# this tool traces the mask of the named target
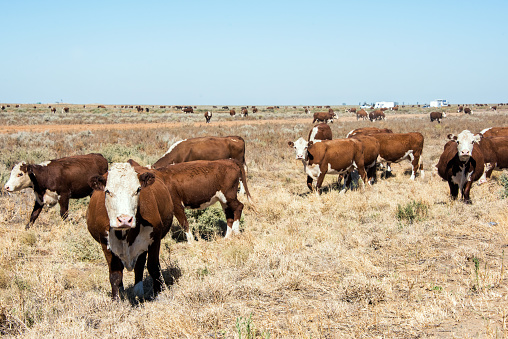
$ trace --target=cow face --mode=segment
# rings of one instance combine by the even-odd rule
[[[474,143],[479,143],[481,136],[479,135],[475,135],[468,130],[464,130],[457,136],[450,134],[448,136],[449,139],[455,141],[457,144],[457,148],[458,154],[460,161],[467,161],[472,155]]]
[[[138,175],[129,163],[113,163],[108,173],[105,184],[103,177],[95,177],[91,179],[91,187],[105,192],[105,205],[110,222],[110,227],[117,230],[136,228],[136,213],[138,209],[139,201],[139,195],[142,188],[148,186],[154,182],[155,178],[152,173],[144,173],[138,177]]]
[[[29,165],[24,162],[20,162],[14,166],[10,174],[10,177],[4,187],[5,191],[11,192],[18,191],[29,187],[33,187],[33,184],[29,176]]]
[[[306,158],[307,150],[308,146],[308,142],[304,140],[304,139],[300,137],[297,141],[293,142],[292,141],[288,142],[289,147],[294,147],[296,154],[296,159],[299,160],[305,160]]]

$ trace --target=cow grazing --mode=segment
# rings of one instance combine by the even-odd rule
[[[458,106],[457,111],[457,113],[460,113],[464,111],[464,107],[462,106]]]
[[[389,129],[385,128],[369,127],[363,127],[365,128],[360,128],[350,131],[346,136],[346,138],[359,135],[369,135],[377,133],[393,133],[393,131]]]
[[[366,135],[359,134],[351,137],[360,141],[362,145],[362,149],[364,160],[364,167],[366,171],[369,184],[375,183],[376,179],[376,171],[377,163],[380,151],[380,144],[378,140],[370,136]],[[350,175],[346,180],[346,186],[350,185],[348,184],[351,180]]]
[[[33,188],[35,196],[35,203],[28,223],[26,226],[27,229],[33,224],[38,217],[44,205],[51,207],[58,202],[60,206],[60,214],[63,219],[67,218],[69,199],[76,199],[85,197],[91,194],[92,190],[88,184],[88,179],[93,176],[106,173],[108,166],[107,160],[100,154],[92,154],[72,156],[49,161],[38,165],[21,162],[14,166],[11,172],[10,177],[4,188],[8,192],[18,191],[29,187]]]
[[[208,111],[204,113],[204,116],[206,120],[206,123],[210,123],[210,121],[212,117],[212,112]]]
[[[473,114],[473,112],[469,107],[465,107],[467,108],[464,108],[464,113],[467,114]]]
[[[325,123],[321,123],[314,126],[309,133],[308,140],[308,141],[327,140],[332,140],[332,133],[331,129],[329,125]]]
[[[422,134],[418,132],[412,132],[410,133],[376,133],[370,134],[370,136],[376,138],[380,144],[379,155],[379,159],[381,163],[386,163],[386,171],[391,172],[390,164],[400,162],[404,160],[410,160],[412,167],[412,173],[410,179],[414,181],[417,170],[420,170],[420,174],[423,179],[424,173],[423,166],[420,162],[420,158],[423,150],[424,138]]]
[[[258,108],[257,107],[253,107],[252,111],[253,113],[257,113],[258,112]]]
[[[490,127],[492,128],[487,128],[481,131],[480,134],[484,137],[494,137],[503,136],[508,137],[508,127]]]
[[[51,112],[54,113],[56,113],[56,109],[54,106],[52,109],[51,107]]]
[[[497,111],[497,106],[491,106],[490,109],[494,111]]]
[[[313,119],[312,123],[319,121],[326,123],[333,123],[333,119],[336,118],[336,114],[335,113],[325,112],[315,112],[313,115]]]
[[[169,232],[173,217],[173,204],[170,193],[165,184],[156,174],[145,171],[137,171],[129,163],[113,163],[107,175],[90,177],[89,184],[94,190],[89,205],[87,216],[87,224],[89,232],[96,241],[100,243],[108,264],[110,281],[113,299],[119,299],[119,289],[123,287],[123,268],[135,272],[135,281],[134,292],[137,296],[144,297],[142,278],[145,264],[147,260],[147,269],[153,281],[153,291],[155,296],[162,290],[163,282],[159,261],[160,245],[161,239]]]
[[[467,130],[463,130],[457,137],[451,134],[447,137],[452,140],[447,142],[436,166],[439,176],[448,182],[452,199],[456,199],[460,190],[464,203],[471,203],[470,194],[472,183],[480,179],[484,171],[484,160],[483,155],[478,144],[482,136],[476,135]]]
[[[69,107],[65,107],[63,108],[62,109],[62,113],[69,113]]]
[[[442,122],[440,121],[441,119],[446,117],[446,113],[444,112],[431,112],[430,115],[430,121],[433,122],[435,120],[437,120],[438,123]]]
[[[360,109],[360,110],[356,112],[356,117],[358,121],[361,117],[364,120],[368,119],[368,114],[364,109]]]
[[[376,110],[369,113],[369,117],[370,121],[380,120],[384,120],[385,118],[385,113],[381,110]]]
[[[491,175],[494,170],[500,170],[508,168],[508,137],[482,137],[479,142],[479,146],[483,156],[484,160],[484,172],[479,182],[480,185],[488,180],[486,179],[490,179]]]
[[[230,112],[229,110],[230,116],[235,116],[236,112],[235,109],[231,109]]]
[[[188,107],[183,108],[183,112],[188,113],[194,113],[194,112],[193,108],[188,106]]]
[[[227,230],[224,238],[230,237],[232,233],[239,233],[239,224],[244,205],[237,199],[237,192],[240,181],[242,182],[249,202],[251,198],[248,188],[245,170],[242,163],[234,159],[224,159],[211,161],[200,160],[177,164],[155,170],[165,183],[169,190],[173,200],[175,216],[183,229],[189,242],[195,239],[189,229],[189,224],[183,208],[198,209],[204,209],[219,201],[227,218]],[[134,165],[138,165],[130,160],[128,161]]]
[[[349,108],[345,110],[347,114],[348,113],[355,113],[356,115],[357,110],[354,106],[353,108]]]
[[[241,111],[241,115],[242,117],[246,117],[248,116],[248,112],[247,108],[242,108]]]

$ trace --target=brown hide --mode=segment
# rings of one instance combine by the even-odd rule
[[[483,137],[480,141],[479,145],[484,159],[485,164],[489,163],[493,166],[486,173],[486,177],[490,178],[492,173],[494,169],[498,170],[508,168],[508,137]]]
[[[314,123],[317,121],[322,121],[326,123],[327,121],[332,119],[334,118],[334,114],[329,112],[315,112],[313,115],[313,119],[312,123]]]
[[[316,125],[310,130],[308,138],[308,141],[310,141],[311,136],[315,128],[317,128],[317,132],[314,137],[314,140],[332,140],[332,133],[331,129],[329,125],[325,123],[321,123]]]
[[[508,137],[508,127],[493,127],[491,128],[490,128],[481,135],[484,137],[499,137],[503,136],[504,137]]]

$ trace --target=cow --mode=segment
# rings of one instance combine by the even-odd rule
[[[494,111],[497,111],[497,106],[491,106],[490,109]]]
[[[433,122],[435,120],[437,120],[438,123],[442,122],[440,121],[441,119],[446,117],[446,113],[444,112],[431,112],[430,115],[430,121]]]
[[[369,184],[373,183],[377,180],[376,171],[377,163],[380,151],[380,144],[377,139],[367,135],[360,134],[350,137],[360,141],[362,145],[362,149],[364,160],[364,167],[366,171],[367,177]],[[346,179],[346,186],[348,186],[351,181],[351,176],[349,175]]]
[[[379,120],[383,120],[385,119],[385,115],[383,111],[381,110],[376,110],[369,113],[369,119],[370,121]]]
[[[458,106],[457,113],[460,113],[464,111],[464,107],[462,106]]]
[[[508,127],[490,127],[492,128],[487,128],[481,131],[480,133],[482,136],[483,137],[494,137],[503,136],[508,137]]]
[[[65,107],[61,109],[63,110],[60,112],[65,113],[69,113],[69,107]]]
[[[253,113],[257,113],[258,112],[258,108],[257,107],[253,107],[252,111]]]
[[[56,113],[56,107],[52,107],[54,108],[51,108],[51,112],[54,113]]]
[[[397,106],[393,106],[395,107],[391,107],[390,110],[394,111],[398,111],[399,107]]]
[[[241,111],[241,115],[242,117],[246,117],[248,116],[248,112],[247,108],[242,108]]]
[[[310,113],[310,109],[306,107],[305,106],[304,110],[306,114],[309,114]]]
[[[209,160],[199,160],[172,165],[155,170],[165,183],[169,190],[173,201],[175,216],[186,234],[187,241],[191,242],[195,238],[189,230],[189,224],[183,208],[198,209],[204,209],[220,201],[227,220],[227,230],[224,238],[229,238],[232,233],[239,233],[239,224],[244,205],[237,199],[237,193],[239,182],[243,183],[248,200],[251,201],[251,196],[248,188],[245,170],[242,163],[234,159]],[[139,165],[130,160],[128,162],[134,165]]]
[[[227,106],[223,106],[222,109],[227,110],[230,108]]]
[[[471,204],[470,193],[472,183],[480,179],[484,171],[484,160],[483,155],[478,144],[481,137],[480,135],[475,135],[468,130],[464,130],[457,136],[450,134],[448,136],[449,141],[445,144],[443,153],[442,153],[436,166],[439,176],[448,182],[450,190],[450,195],[453,200],[457,199],[460,190],[463,201],[468,204]]]
[[[229,110],[230,116],[235,116],[236,112],[235,109],[231,109],[230,112]]]
[[[494,170],[500,170],[508,168],[508,137],[481,137],[479,142],[479,146],[483,156],[484,160],[484,172],[481,178],[478,183],[481,184],[487,181],[487,179],[490,179],[491,175]]]
[[[328,113],[333,114],[335,114],[334,110],[331,108],[329,108],[328,111]]]
[[[314,124],[315,122],[320,121],[327,123],[333,123],[333,119],[336,118],[336,114],[335,113],[325,112],[315,112],[313,115],[313,119],[312,123]]]
[[[21,190],[30,187],[34,189],[35,201],[34,206],[28,223],[26,229],[33,225],[45,205],[49,207],[53,206],[58,202],[60,206],[60,214],[62,219],[66,219],[68,211],[69,199],[76,199],[85,197],[91,194],[92,190],[88,184],[88,178],[106,173],[108,169],[108,161],[100,154],[93,153],[85,155],[79,155],[62,158],[45,162],[39,165],[22,162],[15,165],[12,170],[9,179],[3,188],[8,192],[12,192]]]
[[[361,117],[364,120],[368,119],[368,115],[366,111],[364,109],[360,109],[360,110],[356,112],[356,117],[358,121]]]
[[[464,113],[467,114],[473,114],[473,112],[469,107],[465,107],[467,108],[464,108]]]
[[[358,135],[369,135],[379,133],[392,133],[394,132],[390,129],[385,128],[369,127],[364,127],[362,128],[354,129],[347,134],[346,137],[347,138]]]
[[[89,186],[94,189],[87,212],[87,225],[89,232],[96,241],[100,243],[108,265],[110,282],[112,290],[112,300],[119,299],[119,291],[123,286],[123,268],[135,272],[134,294],[143,298],[143,272],[146,261],[148,271],[153,281],[153,292],[155,297],[162,290],[163,282],[159,259],[161,239],[168,233],[171,227],[173,216],[173,204],[170,193],[164,182],[153,173],[146,171],[137,171],[128,163],[113,163],[107,175],[90,177]]]
[[[322,183],[326,174],[347,174],[356,169],[364,183],[366,180],[366,173],[364,167],[364,160],[361,142],[354,139],[337,139],[333,140],[326,140],[318,142],[308,141],[307,156],[308,157],[305,169],[307,176],[307,185],[310,190],[319,194]],[[313,186],[313,180],[317,180],[315,186]]]
[[[308,140],[308,141],[325,140],[332,140],[332,133],[331,129],[329,125],[325,123],[321,123],[314,126],[309,133]]]
[[[345,110],[347,114],[348,113],[355,113],[356,115],[357,110],[354,106],[353,108],[349,108]]]
[[[416,171],[420,170],[421,177],[424,178],[423,164],[420,163],[420,158],[423,150],[424,138],[422,134],[418,132],[413,132],[409,133],[373,133],[368,136],[374,137],[380,143],[379,156],[379,163],[386,163],[386,171],[391,172],[390,164],[407,160],[411,161],[412,169],[411,180],[415,180]],[[352,134],[348,137],[351,138]]]
[[[194,113],[194,112],[193,108],[188,106],[189,107],[186,107],[182,109],[184,111],[182,112],[189,113]]]
[[[209,111],[208,111],[204,113],[204,118],[205,116],[206,123],[210,123],[210,121],[212,117],[212,113]]]

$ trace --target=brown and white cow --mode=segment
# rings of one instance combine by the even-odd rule
[[[380,145],[379,141],[371,136],[366,135],[362,134],[358,134],[350,137],[360,141],[362,145],[362,149],[364,160],[364,167],[366,171],[369,184],[375,183],[376,179],[376,171],[377,163],[380,152]],[[347,177],[346,182],[346,186],[351,179]]]
[[[497,106],[491,106],[490,109],[494,111],[497,111]]]
[[[446,113],[444,112],[431,112],[430,115],[430,121],[433,122],[435,120],[437,120],[438,123],[440,123],[442,118],[446,118]]]
[[[54,106],[52,109],[51,107],[51,112],[54,113],[56,113],[56,109]]]
[[[235,116],[236,112],[235,109],[231,109],[230,112],[229,110],[230,116]]]
[[[153,173],[145,171],[137,171],[129,163],[113,163],[107,175],[90,177],[89,184],[94,190],[89,205],[87,215],[87,224],[89,232],[96,241],[100,243],[108,264],[110,281],[113,299],[119,299],[119,291],[123,286],[123,268],[135,272],[134,294],[143,298],[143,272],[146,261],[148,271],[153,281],[153,290],[155,297],[161,290],[164,283],[161,272],[159,258],[161,239],[169,232],[173,217],[173,204],[170,193],[164,182]]]
[[[204,116],[206,120],[206,123],[210,123],[210,121],[212,117],[212,112],[208,111],[204,113]]]
[[[356,112],[356,117],[358,121],[361,117],[363,120],[367,120],[368,118],[368,114],[364,109],[360,109],[360,110]]]
[[[355,113],[356,115],[357,109],[354,107],[350,108],[349,108],[345,110],[347,114],[348,113]]]
[[[195,239],[189,229],[189,225],[183,208],[198,209],[204,209],[219,201],[227,218],[227,230],[224,238],[230,237],[232,232],[239,233],[239,223],[244,205],[237,199],[238,184],[242,182],[249,202],[251,198],[248,188],[245,170],[242,163],[234,159],[224,159],[211,161],[200,160],[177,164],[155,170],[165,183],[169,190],[173,200],[175,216],[183,229],[189,242]],[[128,161],[135,166],[140,166],[129,159]]]
[[[379,163],[386,163],[386,171],[391,172],[390,164],[400,162],[404,160],[410,160],[412,167],[412,173],[410,179],[414,180],[418,169],[422,178],[424,178],[423,164],[420,163],[420,158],[423,150],[424,138],[422,134],[418,132],[412,132],[410,133],[376,133],[370,134],[370,136],[376,138],[380,144],[379,155]]]
[[[11,192],[18,191],[27,188],[33,188],[35,196],[35,203],[28,223],[26,226],[27,229],[36,221],[44,206],[52,207],[58,202],[60,206],[60,214],[63,219],[67,218],[69,199],[76,199],[85,197],[91,194],[93,190],[89,187],[88,180],[92,176],[105,174],[108,169],[108,161],[100,154],[92,154],[72,156],[49,161],[38,165],[21,162],[14,166],[11,172],[10,177],[4,187],[6,191]]]
[[[364,127],[362,128],[354,129],[347,134],[346,137],[347,138],[354,136],[363,135],[369,135],[379,133],[392,133],[394,132],[390,129],[385,128],[369,127]]]
[[[189,113],[194,113],[194,111],[192,107],[188,106],[186,108],[185,106],[182,110],[184,111],[182,112]]]
[[[465,108],[464,109],[464,113],[467,114],[473,114],[473,112],[471,108],[467,107]]]
[[[333,119],[337,117],[335,113],[325,112],[315,112],[313,115],[313,119],[312,123],[314,123],[318,121],[321,121],[325,123],[333,123]]]
[[[479,143],[480,149],[484,158],[484,172],[479,182],[480,185],[488,180],[486,179],[490,179],[491,175],[494,170],[500,170],[508,168],[508,137],[482,137]]]
[[[504,136],[508,137],[508,127],[491,127],[483,130],[479,133],[484,137],[493,137]]]
[[[257,107],[253,107],[252,110],[253,113],[257,113],[258,112],[258,108]]]
[[[246,117],[248,116],[248,112],[247,108],[242,108],[241,111],[241,115],[242,117]]]
[[[325,140],[332,140],[332,133],[331,129],[329,125],[325,123],[321,123],[314,126],[309,133],[308,140],[308,141]]]
[[[384,120],[385,118],[385,113],[381,110],[376,110],[369,113],[369,117],[370,121],[380,120]]]
[[[484,171],[484,160],[483,155],[478,144],[482,136],[476,135],[467,130],[463,130],[457,137],[451,134],[447,137],[452,140],[447,142],[436,166],[438,171],[439,176],[448,182],[452,199],[456,199],[460,190],[464,203],[471,203],[470,194],[472,183],[480,179]]]
[[[462,106],[458,106],[457,111],[457,113],[460,113],[464,111],[464,107]]]
[[[63,107],[62,109],[62,113],[69,113],[69,107]]]

